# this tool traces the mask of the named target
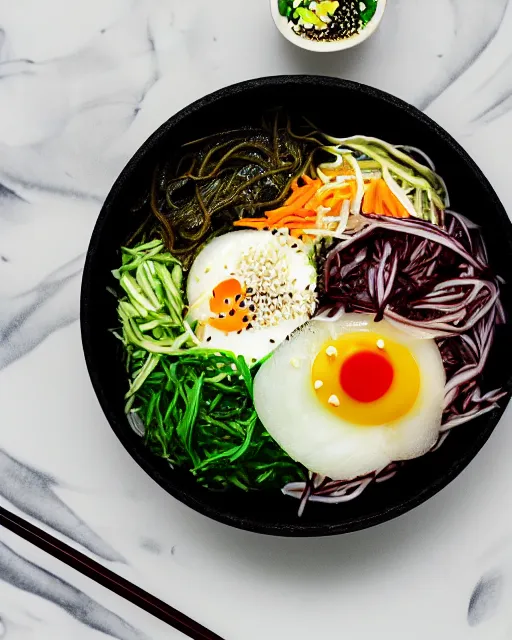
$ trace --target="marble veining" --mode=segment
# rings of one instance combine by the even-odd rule
[[[54,490],[57,484],[54,478],[15,460],[6,453],[0,449],[0,476],[3,480],[0,490],[1,495],[24,513],[47,525],[51,528],[73,539],[94,554],[109,562],[124,562],[122,556],[109,546],[96,534],[61,500],[56,496]]]
[[[501,640],[510,630],[506,608],[512,552],[506,547],[489,566],[481,561],[483,555],[512,533],[512,517],[502,507],[512,496],[512,470],[504,453],[512,447],[509,410],[489,444],[462,477],[428,503],[396,521],[356,535],[324,541],[267,539],[229,529],[207,520],[176,503],[141,471],[120,446],[100,411],[85,369],[78,326],[80,278],[89,237],[105,196],[120,170],[148,135],[177,110],[212,90],[252,77],[290,73],[317,73],[357,80],[387,90],[425,110],[461,142],[485,171],[506,206],[512,210],[508,170],[512,129],[512,3],[506,0],[390,0],[380,30],[362,46],[343,54],[317,55],[298,50],[283,40],[273,26],[266,0],[229,0],[189,2],[178,0],[92,0],[80,4],[54,0],[0,0],[0,409],[0,504],[58,537],[227,638],[246,640],[292,636],[297,640],[343,632],[355,640],[373,637]],[[4,636],[28,638],[35,623],[19,604],[27,597],[47,600],[85,629],[92,619],[118,638],[161,637],[116,618],[89,602],[57,571],[29,558],[9,539],[0,546],[0,577],[11,590],[11,610],[0,609]],[[61,617],[60,628],[69,630]]]
[[[11,640],[62,640],[110,637],[119,640],[155,640],[159,638],[185,638],[182,634],[113,593],[58,561],[10,532],[2,530],[0,536],[0,638]]]

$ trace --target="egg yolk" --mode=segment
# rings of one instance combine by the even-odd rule
[[[347,358],[341,367],[340,376],[340,383],[342,388],[348,396],[357,401],[366,403],[376,401],[385,395],[391,387],[394,376],[394,369],[386,356],[370,351],[361,351]]]
[[[210,302],[210,310],[218,317],[210,318],[208,322],[211,326],[226,333],[234,332],[238,332],[246,328],[249,320],[245,306],[245,292],[241,284],[237,279],[231,278],[220,283],[214,288]]]
[[[413,355],[406,346],[373,332],[347,333],[335,340],[331,340],[325,344],[315,358],[312,368],[312,383],[315,395],[324,407],[344,421],[360,425],[376,425],[388,424],[400,419],[412,410],[419,395],[421,379],[419,367]]]

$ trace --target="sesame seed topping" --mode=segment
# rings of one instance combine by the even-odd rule
[[[290,361],[290,364],[295,368],[300,368],[300,363],[298,359],[294,358],[293,357]]]
[[[248,316],[244,316],[242,320],[244,323],[248,323],[249,322],[249,318]]]
[[[328,402],[331,406],[338,407],[340,406],[340,402],[339,398],[335,395],[334,394],[329,397]]]
[[[236,310],[232,309],[229,312],[229,316],[231,316],[231,317],[235,315],[235,311]]]
[[[385,344],[384,340],[380,339],[379,339],[376,344],[378,349],[383,350],[385,349]]]
[[[333,346],[329,346],[326,350],[326,355],[329,357],[335,357],[339,354],[338,353],[337,349]]]
[[[208,342],[210,342],[212,338],[211,336],[208,336],[206,340]]]
[[[273,344],[275,344],[276,341],[274,339],[270,339],[269,342]]]
[[[292,267],[290,263],[290,253],[281,249],[281,244],[289,249],[289,234],[278,231],[276,238],[268,245],[250,248],[241,255],[237,268],[238,278],[242,281],[245,288],[246,300],[245,304],[254,315],[250,318],[254,323],[255,328],[266,328],[276,326],[286,320],[294,320],[305,321],[313,316],[317,303],[317,296],[314,285],[306,290],[297,287],[298,283],[296,278],[292,278]],[[299,248],[301,244],[295,243]]]
[[[323,387],[324,384],[323,381],[319,380],[317,380],[314,382],[314,386],[315,390],[318,390]]]

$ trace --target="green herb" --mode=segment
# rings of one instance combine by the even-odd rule
[[[362,4],[367,8],[361,10],[361,19],[364,27],[368,24],[375,14],[377,9],[378,0],[363,0]]]
[[[256,369],[250,370],[244,358],[227,351],[220,352],[207,349],[194,348],[179,355],[159,357],[156,365],[146,378],[144,385],[136,391],[132,411],[136,411],[145,426],[145,440],[155,454],[168,460],[171,464],[191,471],[201,485],[211,489],[223,489],[234,487],[245,490],[267,488],[280,488],[288,482],[305,479],[305,469],[287,456],[264,429],[256,414],[252,397],[252,375]]]
[[[292,0],[278,0],[278,5],[280,14],[285,17],[290,17],[291,14],[293,9],[293,4]]]

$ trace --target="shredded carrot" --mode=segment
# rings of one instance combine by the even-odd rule
[[[316,227],[317,221],[317,211],[320,206],[331,210],[331,215],[338,216],[344,201],[354,197],[356,189],[355,181],[348,181],[345,186],[333,183],[332,188],[324,188],[319,192],[323,184],[321,180],[304,175],[302,178],[303,184],[299,187],[298,180],[293,181],[291,187],[292,193],[282,206],[274,210],[265,212],[265,218],[244,218],[235,222],[234,225],[258,229],[266,229],[287,228],[293,232],[294,238],[304,234],[304,229]]]
[[[367,214],[382,215],[390,217],[404,218],[411,217],[409,213],[387,185],[384,179],[372,180],[367,187],[363,201],[363,213]]]

